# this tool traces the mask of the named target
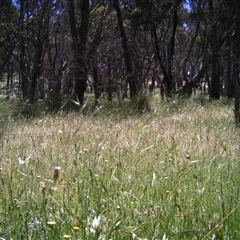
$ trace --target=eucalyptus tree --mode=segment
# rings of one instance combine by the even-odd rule
[[[89,75],[93,75],[95,99],[96,97],[96,104],[101,93],[100,88],[101,82],[100,84],[98,73],[98,58],[97,54],[99,46],[104,38],[104,34],[106,34],[105,22],[106,23],[108,14],[112,11],[111,4],[108,3],[108,1],[100,0],[96,1],[82,0],[78,1],[70,0],[66,0],[68,13],[68,18],[70,29],[71,36],[72,54],[72,58],[71,60],[73,68],[74,82],[74,94],[79,104],[83,104],[84,100],[84,96],[89,78]]]
[[[43,64],[43,71],[40,82],[42,86],[42,92],[45,96],[44,88],[47,92],[48,107],[53,110],[58,110],[61,106],[61,95],[63,91],[63,84],[64,74],[68,67],[68,63],[67,59],[70,52],[69,45],[66,36],[68,32],[67,23],[67,16],[66,5],[64,0],[57,0],[54,4],[53,8],[49,9],[51,16],[49,19],[48,28],[48,36],[46,42],[46,50],[44,55]]]
[[[223,32],[221,41],[223,42],[221,51],[222,53],[222,57],[221,68],[223,72],[224,87],[225,93],[228,98],[233,98],[235,91],[235,85],[234,81],[235,81],[239,71],[237,61],[239,61],[235,59],[239,59],[238,52],[239,51],[238,46],[239,41],[238,34],[239,29],[238,28],[239,23],[238,21],[238,17],[240,13],[239,10],[239,2],[234,0],[226,1],[228,0],[222,0],[221,5],[222,11],[220,19],[220,25]]]
[[[211,73],[210,92],[210,97],[212,98],[219,99],[220,97],[220,86],[219,65],[219,52],[220,44],[219,42],[220,38],[218,35],[218,21],[219,12],[218,10],[218,6],[215,5],[213,0],[208,0],[208,19],[207,23],[209,26],[209,34],[208,38],[209,40],[212,58],[211,63]]]
[[[232,77],[234,82],[234,86],[235,98],[234,104],[235,122],[238,127],[240,124],[240,18],[239,20],[240,12],[240,5],[239,1],[233,0],[229,0],[231,1],[224,1],[225,5],[225,8],[227,12],[231,13],[231,18],[232,22],[231,27],[230,27],[228,32],[231,37],[232,61]]]
[[[16,43],[15,38],[15,36],[17,32],[18,27],[17,26],[17,14],[18,16],[17,10],[11,0],[7,0],[5,1],[1,1],[0,6],[0,26],[1,30],[0,37],[0,78],[5,73],[7,73],[8,80],[11,76],[11,69],[9,68],[12,68],[13,62],[12,54],[15,48]]]
[[[88,36],[87,59],[87,63],[88,67],[89,75],[92,75],[93,82],[92,86],[94,91],[95,98],[95,102],[94,107],[96,107],[99,101],[102,92],[106,81],[103,81],[105,69],[104,70],[103,63],[105,62],[107,53],[105,52],[101,56],[101,49],[108,41],[111,37],[111,29],[109,29],[108,24],[112,20],[110,15],[113,11],[111,4],[106,1],[100,0],[91,3],[90,8],[90,12],[89,31]],[[111,100],[112,96],[111,92],[112,88],[111,84],[110,85],[108,99]],[[111,75],[110,78],[106,77],[108,83],[111,83]],[[112,62],[108,65],[108,69],[111,69]]]
[[[126,73],[124,65],[124,60],[122,50],[122,43],[120,34],[119,30],[117,26],[117,20],[116,13],[110,3],[109,5],[110,12],[106,20],[104,25],[104,29],[102,35],[102,39],[101,43],[95,52],[95,59],[94,57],[95,65],[95,69],[98,73],[98,86],[100,91],[107,95],[108,102],[113,100],[114,93],[116,93],[118,99],[120,102],[126,93]],[[95,73],[94,76],[94,84],[97,86],[95,79]]]
[[[186,43],[185,53],[182,57],[182,75],[184,83],[182,88],[177,91],[178,93],[186,95],[191,96],[193,88],[195,88],[203,78],[210,64],[210,57],[207,42],[207,27],[202,27],[204,24],[204,5],[202,0],[193,1],[189,0],[190,1],[185,1],[184,6],[185,11],[184,14],[185,15],[182,26],[181,25],[182,33],[186,37],[182,40]]]
[[[135,25],[142,26],[150,32],[153,39],[153,45],[155,50],[155,54],[161,68],[163,76],[163,82],[167,95],[174,93],[176,89],[174,76],[173,75],[173,65],[175,45],[175,39],[179,22],[179,14],[178,12],[183,1],[173,1],[169,0],[165,1],[147,0],[148,1],[140,0],[136,0],[136,9],[133,14],[133,20]]]
[[[89,24],[90,10],[89,11],[90,1],[88,0],[81,0],[78,4],[74,5],[74,0],[66,0],[68,9],[68,13],[70,29],[72,40],[72,47],[74,75],[74,93],[76,96],[76,100],[82,104],[84,100],[84,94],[86,90],[87,84],[87,65],[86,61],[87,41],[89,28]],[[77,14],[79,12],[80,21],[78,21]]]
[[[19,0],[18,7],[20,12],[19,17],[20,28],[19,35],[19,52],[21,80],[23,96],[24,100],[28,100],[32,103],[35,101],[36,93],[40,76],[42,75],[43,66],[43,62],[49,38],[49,27],[50,21],[54,13],[56,1],[49,1],[47,0],[41,1],[23,0]]]
[[[125,30],[124,25],[123,18],[120,6],[119,0],[113,0],[113,6],[116,11],[117,15],[118,22],[118,26],[120,31],[121,38],[123,51],[124,56],[124,60],[126,71],[126,81],[129,85],[130,91],[130,98],[136,97],[137,93],[137,85],[133,70],[132,65],[132,63],[129,50],[128,41]]]
[[[234,93],[234,89],[233,78],[232,73],[233,65],[233,52],[232,48],[233,40],[232,36],[235,23],[236,19],[236,14],[238,2],[233,0],[234,1],[218,0],[199,0],[198,9],[198,17],[200,20],[200,32],[202,33],[204,45],[207,52],[207,57],[205,61],[209,63],[206,71],[204,72],[209,74],[209,97],[215,99],[219,99],[221,95],[225,92],[228,98],[233,97]]]

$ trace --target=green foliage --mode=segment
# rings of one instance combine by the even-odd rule
[[[20,99],[15,99],[12,103],[12,107],[11,116],[16,119],[27,119],[31,118],[40,117],[41,115],[45,115],[47,111],[46,110],[45,104],[42,102],[38,102],[34,104],[31,104],[27,102],[24,102]]]
[[[137,97],[136,102],[137,100],[137,108],[140,113],[150,112],[151,110],[151,103],[150,103],[151,101],[150,96],[146,94],[140,93]]]
[[[57,94],[53,92],[50,92],[45,102],[46,107],[48,111],[52,112],[56,112],[60,110],[62,106],[62,99],[61,95]]]
[[[2,141],[2,138],[4,134],[4,130],[6,130],[8,123],[9,122],[10,122],[9,116],[11,112],[11,105],[9,105],[9,102],[4,100],[5,99],[0,99],[0,141]]]
[[[190,101],[160,104],[153,98],[151,111],[146,114],[126,115],[134,109],[132,102],[100,104],[98,113],[93,116],[92,110],[87,113],[91,102],[87,103],[81,115],[76,111],[63,116],[57,114],[53,116],[47,115],[33,119],[14,121],[5,135],[0,170],[0,237],[7,239],[172,239],[238,239],[240,235],[239,212],[239,199],[240,169],[238,140],[240,132],[234,128],[231,109],[223,104],[207,103],[203,106],[195,101]]]

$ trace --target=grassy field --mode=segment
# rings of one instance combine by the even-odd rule
[[[162,103],[155,99],[152,104],[152,111],[144,114],[130,114],[123,105],[106,104],[95,114],[72,113],[66,114],[44,115],[29,119],[10,119],[5,125],[1,141],[0,178],[0,239],[12,240],[27,239],[79,239],[156,239],[240,239],[240,199],[239,195],[240,183],[240,130],[234,127],[233,107],[222,102],[207,103],[203,106],[194,100],[177,103]]]

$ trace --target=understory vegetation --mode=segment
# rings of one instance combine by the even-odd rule
[[[7,239],[125,239],[238,239],[240,235],[239,189],[240,183],[240,149],[239,144],[240,134],[239,129],[234,126],[233,106],[222,101],[200,103],[197,98],[186,101],[162,102],[158,98],[151,99],[151,110],[143,113],[130,114],[131,108],[117,103],[103,104],[93,112],[87,109],[81,112],[58,113],[54,115],[45,114],[32,117],[6,117],[1,137],[0,182],[0,239]]]

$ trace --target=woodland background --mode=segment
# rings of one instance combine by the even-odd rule
[[[169,239],[214,240],[240,239],[240,144],[240,130],[235,126],[240,124],[239,98],[240,44],[240,0],[232,0],[64,0],[0,0],[0,192],[0,240],[10,239],[135,240],[165,240]]]
[[[4,0],[0,6],[1,17],[0,25],[1,29],[0,40],[0,73],[2,85],[2,92],[8,99],[13,94],[18,96],[25,102],[33,104],[37,101],[43,100],[48,103],[50,110],[59,110],[66,99],[82,107],[86,93],[94,93],[95,103],[95,108],[102,96],[111,101],[115,98],[122,102],[125,98],[135,99],[140,96],[139,109],[148,109],[145,96],[152,92],[160,93],[162,100],[181,95],[191,96],[192,92],[197,90],[213,99],[224,97],[231,99],[235,98],[235,118],[237,125],[240,120],[239,107],[239,96],[240,18],[240,2],[236,0],[111,0],[51,0]]]

